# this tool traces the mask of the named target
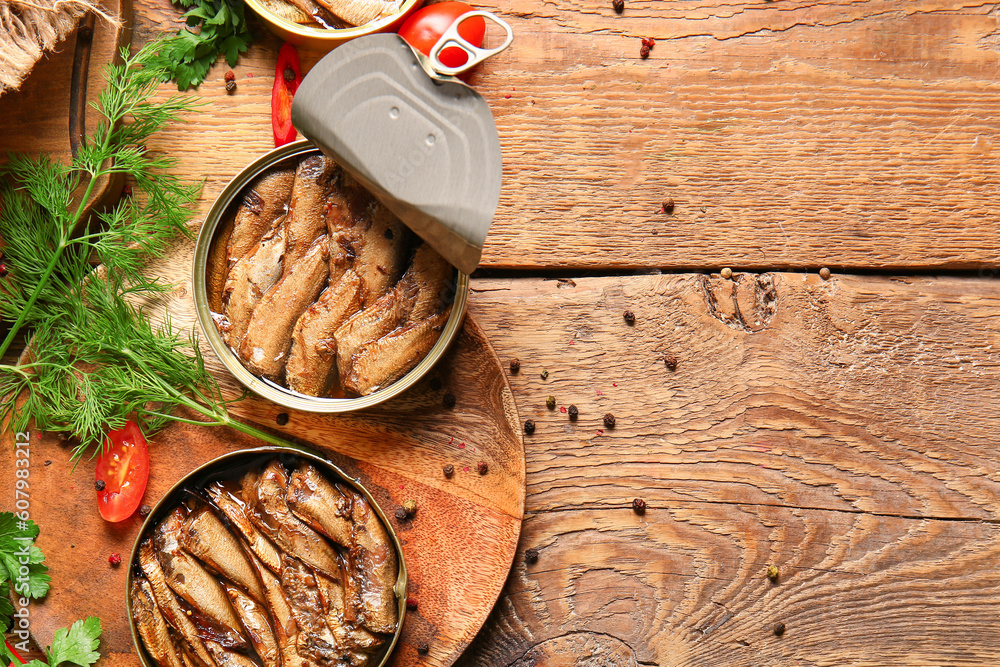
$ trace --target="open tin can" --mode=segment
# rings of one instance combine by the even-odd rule
[[[394,632],[371,658],[370,667],[383,667],[389,659],[402,631],[406,608],[407,572],[401,545],[392,525],[367,489],[326,459],[304,447],[289,444],[285,446],[267,446],[228,453],[205,463],[183,477],[157,502],[142,525],[130,554],[128,572],[126,576],[126,609],[135,648],[143,667],[158,667],[142,641],[136,625],[131,592],[136,574],[140,545],[152,529],[174,508],[188,499],[189,491],[204,489],[210,482],[221,479],[232,479],[244,471],[263,465],[275,458],[285,463],[303,461],[313,465],[330,480],[351,487],[365,498],[385,529],[397,556],[398,568],[394,591],[398,619]]]
[[[453,77],[436,72],[431,61],[414,51],[397,35],[371,35],[343,45],[317,63],[297,91],[292,113],[296,128],[308,138],[268,152],[243,169],[215,200],[198,237],[194,259],[193,290],[198,320],[208,343],[229,371],[249,390],[287,408],[316,412],[344,412],[367,408],[397,395],[415,384],[443,355],[461,327],[469,291],[469,275],[478,264],[487,233],[498,203],[502,170],[499,139],[488,104],[475,91]],[[302,395],[252,373],[226,344],[215,325],[209,303],[206,278],[212,245],[226,216],[255,177],[284,162],[322,151],[457,270],[451,312],[431,350],[407,373],[389,385],[360,397],[330,398]],[[470,66],[492,53],[469,46]],[[447,43],[466,48],[449,35]]]

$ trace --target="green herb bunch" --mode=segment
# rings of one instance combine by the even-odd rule
[[[10,512],[0,512],[0,631],[10,631],[15,609],[7,595],[12,590],[15,598],[37,599],[45,596],[49,589],[50,580],[42,551],[33,543],[40,530],[35,523]],[[34,660],[27,662],[28,667],[56,667],[61,664],[68,663],[88,667],[101,658],[97,650],[101,633],[101,624],[98,618],[90,617],[55,632],[52,645],[45,651],[46,661]],[[17,660],[5,643],[0,642],[0,660],[4,665],[17,664]],[[26,566],[27,574],[22,571],[21,566]]]
[[[166,43],[154,61],[155,66],[164,68],[169,79],[177,82],[178,89],[182,91],[199,85],[205,78],[210,68],[220,54],[224,55],[229,66],[235,67],[239,54],[247,51],[253,39],[245,17],[245,6],[243,0],[172,0],[187,10],[182,16],[189,28],[180,31],[176,39]],[[190,29],[198,27],[197,33]]]
[[[107,430],[120,428],[132,417],[148,435],[170,420],[195,421],[174,412],[183,405],[207,419],[196,423],[228,425],[272,443],[277,439],[231,419],[218,386],[207,372],[194,335],[180,335],[167,320],[155,326],[137,303],[154,301],[171,287],[140,272],[145,262],[165,249],[178,234],[190,234],[186,225],[200,187],[183,183],[168,171],[174,160],[147,152],[143,145],[150,136],[193,106],[190,98],[174,96],[164,101],[150,101],[165,72],[158,64],[165,43],[152,42],[132,56],[124,51],[124,64],[107,69],[107,84],[96,106],[105,119],[68,166],[42,157],[13,156],[0,170],[0,232],[9,273],[0,280],[0,315],[12,324],[0,347],[2,357],[21,331],[31,336],[28,352],[19,365],[0,365],[0,419],[18,432],[33,427],[78,439],[73,458],[100,450]],[[98,216],[97,224],[81,227],[92,191],[102,177],[121,172],[135,180],[134,194]]]

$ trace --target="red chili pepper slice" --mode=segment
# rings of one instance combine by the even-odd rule
[[[279,52],[275,72],[271,103],[272,125],[275,147],[289,143],[296,138],[296,131],[292,124],[291,115],[291,108],[294,95],[302,79],[299,56],[294,46],[289,43],[284,43]],[[292,76],[287,76],[285,72],[290,72]]]

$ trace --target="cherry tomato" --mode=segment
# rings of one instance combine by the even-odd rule
[[[466,12],[473,11],[473,7],[462,2],[446,1],[423,7],[415,12],[403,23],[398,32],[401,37],[419,51],[429,56],[432,48],[454,20]],[[474,46],[481,48],[486,29],[485,20],[480,15],[461,22],[458,28],[459,35]],[[448,67],[460,67],[468,61],[468,54],[459,47],[451,46],[442,50],[439,56],[441,63]]]
[[[106,520],[112,522],[122,521],[131,516],[140,504],[148,481],[149,465],[149,456],[146,441],[137,424],[129,420],[122,429],[108,432],[103,451],[96,466],[95,477],[100,515]]]

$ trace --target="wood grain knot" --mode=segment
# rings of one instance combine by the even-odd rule
[[[636,667],[639,663],[631,647],[613,636],[598,632],[579,631],[542,641],[526,652],[523,657],[511,663],[508,667],[555,667],[561,665],[574,665],[578,667]]]
[[[700,276],[701,282],[708,309],[713,316],[734,329],[749,332],[758,332],[767,327],[776,313],[778,298],[773,276],[769,274],[760,274],[738,273],[727,279],[716,276]]]

